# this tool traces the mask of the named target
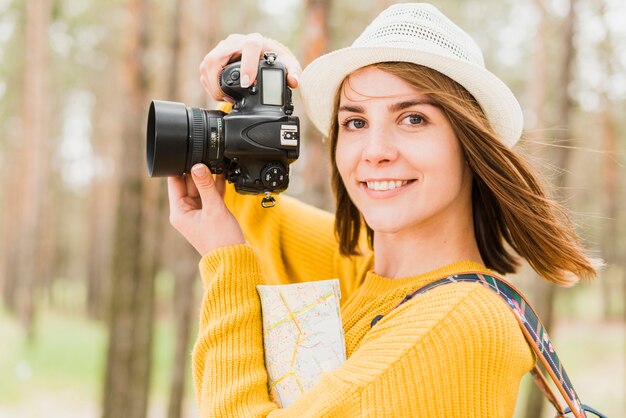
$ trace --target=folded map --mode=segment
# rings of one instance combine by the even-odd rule
[[[273,401],[284,407],[289,406],[301,395],[317,383],[322,373],[337,369],[346,360],[344,336],[339,307],[340,291],[338,279],[284,285],[257,285],[262,307],[265,360],[266,368],[269,376],[270,392]]]

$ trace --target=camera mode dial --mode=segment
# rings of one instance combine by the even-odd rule
[[[240,72],[240,67],[238,63],[233,63],[224,68],[220,75],[219,80],[220,86],[224,92],[236,100],[240,100],[244,97],[246,89],[242,88],[240,84],[241,73]]]
[[[279,188],[286,182],[287,178],[287,173],[285,169],[282,164],[276,163],[271,163],[266,165],[261,172],[261,180],[264,186],[270,190],[274,190]]]

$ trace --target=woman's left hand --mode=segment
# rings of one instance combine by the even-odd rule
[[[168,178],[168,191],[170,210],[170,222],[202,256],[217,248],[244,243],[246,242],[242,231],[237,221],[227,208],[223,200],[223,195],[225,180],[221,175],[215,181],[207,166],[203,164],[196,164],[192,169],[190,174]]]

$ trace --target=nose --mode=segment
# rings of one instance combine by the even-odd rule
[[[362,160],[374,164],[380,164],[390,162],[397,158],[397,149],[393,143],[390,133],[389,131],[383,128],[374,129],[369,128],[363,139],[364,146],[362,152]]]

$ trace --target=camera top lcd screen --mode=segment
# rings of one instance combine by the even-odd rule
[[[262,71],[262,85],[263,89],[262,96],[262,101],[264,105],[272,105],[283,106],[283,73],[281,69],[272,69],[264,68]]]

